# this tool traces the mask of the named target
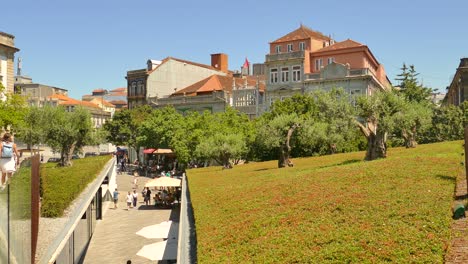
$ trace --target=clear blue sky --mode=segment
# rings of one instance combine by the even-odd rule
[[[195,1],[159,0],[34,0],[3,1],[0,5],[0,31],[15,35],[15,44],[20,50],[16,57],[23,57],[23,74],[32,77],[34,81],[67,89],[71,97],[79,99],[97,88],[111,89],[126,86],[125,76],[127,70],[140,69],[145,67],[147,59],[161,59],[170,56],[210,65],[210,54],[223,52],[229,54],[229,66],[231,70],[239,69],[247,56],[251,63],[263,62],[270,42],[297,28],[301,23],[315,30],[331,35],[338,41],[349,38],[367,45],[376,57],[385,67],[388,76],[393,81],[403,62],[414,64],[425,85],[444,91],[456,69],[461,57],[468,57],[468,23],[466,19],[468,4],[466,0],[444,1],[403,1],[399,0],[385,1],[273,1],[227,1],[199,0]]]

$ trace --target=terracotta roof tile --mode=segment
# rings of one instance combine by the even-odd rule
[[[200,94],[204,94],[209,93],[216,91],[225,91],[232,92],[233,81],[235,82],[235,86],[241,89],[245,84],[245,79],[241,78],[237,78],[232,76],[223,76],[215,74],[191,85],[172,94],[172,96],[178,96],[182,95],[191,96],[195,96],[200,93]],[[256,86],[257,82],[256,77],[252,76],[247,76],[247,85],[251,87]],[[265,87],[264,83],[260,82],[259,87],[260,91],[264,91]]]
[[[127,88],[125,87],[122,87],[118,88],[111,90],[111,92],[116,93],[122,92],[126,92],[127,90]]]
[[[301,25],[299,28],[274,41],[270,43],[278,43],[291,41],[307,39],[311,38],[325,40],[330,40],[330,38],[326,36],[319,32],[313,30],[305,26]]]
[[[56,99],[60,100],[59,105],[80,105],[93,108],[99,108],[99,106],[95,104],[90,102],[77,100],[66,96],[61,94],[55,94],[48,97],[52,99]]]
[[[127,105],[127,102],[122,100],[113,100],[115,101],[110,101],[110,103],[112,103],[114,105]]]
[[[360,43],[350,39],[347,39],[347,40],[340,42],[338,42],[334,44],[316,51],[317,52],[329,51],[342,49],[358,47],[361,47],[366,46]]]

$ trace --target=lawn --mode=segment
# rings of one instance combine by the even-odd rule
[[[223,170],[219,167],[192,169],[187,172],[194,211],[197,236],[197,251],[199,263],[377,263],[384,262],[407,263],[442,263],[450,240],[451,208],[457,174],[463,173],[462,141],[420,145],[415,149],[394,148],[389,150],[387,159],[364,162],[364,152],[331,155],[320,157],[294,159],[295,167],[276,169],[277,161],[254,163],[236,166],[231,170]]]
[[[78,196],[87,186],[90,183],[95,180],[105,165],[113,156],[108,155],[106,156],[101,156],[89,157],[82,159],[73,160],[73,166],[69,167],[58,167],[56,163],[49,163],[41,164],[41,195],[42,199],[41,208],[41,216],[46,217],[59,217],[63,215],[64,211]]]

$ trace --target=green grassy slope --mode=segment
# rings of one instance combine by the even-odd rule
[[[368,162],[363,162],[364,152],[341,154],[311,158],[294,159],[295,168],[276,169],[277,161],[240,165],[231,170],[223,170],[219,167],[196,169],[187,171],[196,221],[199,263],[365,263],[392,262],[405,263],[418,262],[441,263],[450,239],[451,207],[457,174],[462,172],[462,141],[419,146],[415,149],[394,148],[389,150],[387,159]]]

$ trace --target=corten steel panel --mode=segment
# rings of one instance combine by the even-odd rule
[[[32,157],[31,164],[32,168],[31,173],[31,263],[34,264],[35,262],[35,256],[37,244],[39,227],[39,199],[40,195],[39,191],[40,181],[40,157],[38,153]]]
[[[465,169],[466,173],[467,189],[467,194],[468,192],[468,126],[466,126],[465,129],[464,133],[465,151]]]

